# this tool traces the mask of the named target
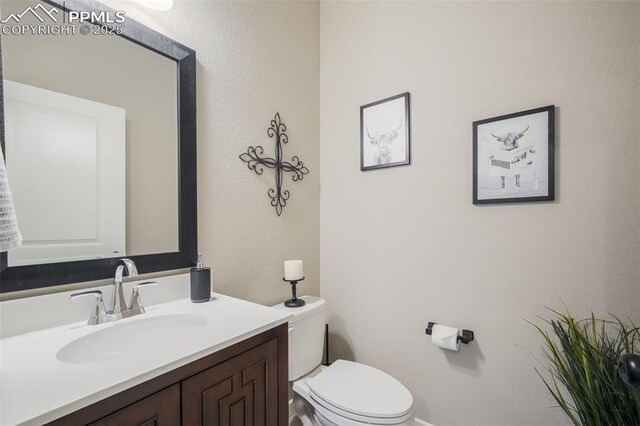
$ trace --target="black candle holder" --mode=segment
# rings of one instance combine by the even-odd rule
[[[298,282],[303,280],[306,278],[302,277],[302,278],[295,280],[288,280],[285,278],[283,278],[283,281],[290,283],[292,287],[292,299],[285,301],[284,306],[292,308],[301,307],[305,305],[305,301],[297,298],[296,293],[296,286]]]

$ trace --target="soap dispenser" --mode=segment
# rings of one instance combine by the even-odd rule
[[[198,258],[196,267],[191,268],[190,273],[190,297],[192,303],[199,303],[209,301],[211,297],[211,269],[204,266],[202,254],[198,252]]]

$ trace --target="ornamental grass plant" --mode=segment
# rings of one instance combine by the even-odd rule
[[[640,328],[623,322],[614,316],[612,320],[595,319],[593,313],[589,319],[577,320],[569,313],[564,314],[551,310],[556,317],[546,321],[545,327],[531,323],[543,337],[542,348],[546,373],[536,369],[547,388],[555,400],[574,425],[593,426],[629,426],[640,425],[640,388],[633,387],[621,379],[617,370],[618,359],[622,354],[640,351]]]

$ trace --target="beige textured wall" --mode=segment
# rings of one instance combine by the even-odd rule
[[[177,122],[177,86],[175,62],[119,37],[86,35],[77,34],[65,36],[22,35],[3,35],[3,78],[58,92],[123,108],[126,112],[126,249],[128,255],[170,252],[178,250]],[[20,13],[34,1],[2,0],[3,17],[12,12]],[[39,23],[32,15],[25,15],[26,23],[35,25]]]
[[[277,303],[290,296],[290,289],[282,280],[284,259],[304,259],[306,280],[299,286],[299,294],[318,294],[319,276],[319,25],[319,2],[248,2],[176,1],[169,12],[155,12],[128,2],[106,1],[110,6],[127,10],[127,16],[143,23],[196,50],[197,55],[198,161],[198,197],[199,247],[205,256],[205,263],[213,267],[215,291],[265,304]],[[291,191],[291,197],[280,218],[270,205],[267,191],[274,183],[274,175],[267,170],[259,177],[237,158],[250,145],[263,145],[266,154],[273,155],[274,144],[265,133],[276,111],[288,126],[289,143],[284,147],[285,158],[298,155],[311,172],[302,181],[294,183],[288,175],[284,180],[284,186]]]
[[[640,120],[640,3],[546,2],[436,2],[323,2],[321,6],[321,295],[327,299],[334,357],[354,358],[386,370],[407,385],[414,394],[416,415],[436,425],[547,425],[567,423],[533,370],[540,340],[525,320],[548,314],[544,306],[561,307],[561,299],[578,315],[610,312],[640,320]],[[557,106],[557,199],[554,203],[472,206],[472,121],[553,103]],[[359,105],[409,90],[412,95],[412,166],[363,173],[359,169]],[[429,320],[475,330],[478,342],[449,354],[431,345],[423,330]]]

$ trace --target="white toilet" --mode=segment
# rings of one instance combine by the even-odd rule
[[[329,366],[321,366],[324,339],[325,321],[325,299],[303,295],[306,305],[299,308],[287,308],[282,303],[273,307],[294,315],[289,322],[289,379],[293,384],[295,412],[304,426],[318,425],[323,426],[397,425],[413,425],[412,395],[398,380],[379,370],[363,364],[342,360],[336,361]]]

